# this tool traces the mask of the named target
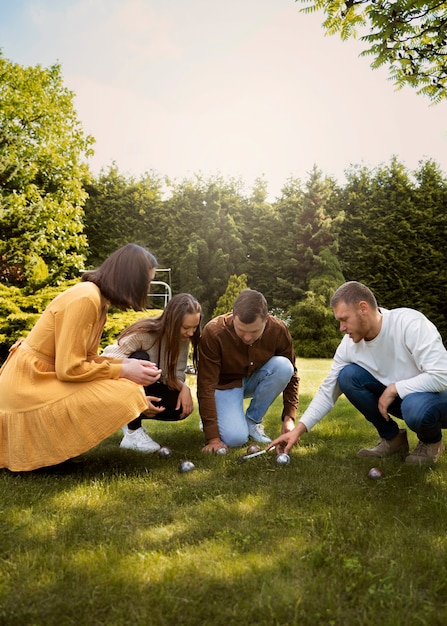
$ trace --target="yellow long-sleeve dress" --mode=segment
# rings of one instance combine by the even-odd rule
[[[47,307],[28,336],[14,345],[0,372],[0,467],[16,471],[25,471],[57,464],[74,457],[90,449],[135,418],[148,407],[142,387],[120,376],[123,360],[98,356],[98,348],[107,315],[108,303],[102,296],[98,287],[90,282],[81,282],[56,297]]]

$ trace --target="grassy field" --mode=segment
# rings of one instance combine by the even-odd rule
[[[225,456],[201,454],[202,441],[197,411],[182,424],[146,422],[151,436],[174,451],[170,459],[119,450],[119,432],[83,457],[68,473],[35,472],[24,475],[0,471],[0,625],[5,626],[99,626],[150,625],[221,626],[225,625],[298,626],[332,625],[343,626],[445,625],[447,621],[447,458],[443,458],[434,469],[408,467],[394,457],[379,462],[385,477],[375,482],[366,476],[373,462],[356,456],[357,449],[375,444],[377,437],[368,424],[342,397],[334,410],[292,452],[289,466],[277,466],[273,455],[265,455],[240,465],[236,460],[247,448],[236,449]],[[299,360],[302,411],[330,367],[330,360]],[[265,418],[266,431],[271,435],[279,433],[280,402],[276,403]],[[197,469],[184,475],[177,470],[183,459],[192,460]],[[410,445],[415,445],[415,436],[409,433]]]

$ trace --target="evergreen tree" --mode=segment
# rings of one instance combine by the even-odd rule
[[[98,177],[86,186],[89,196],[85,208],[85,232],[88,238],[90,250],[88,261],[91,266],[97,266],[116,249],[127,243],[137,243],[149,248],[156,257],[161,238],[158,226],[159,215],[161,204],[161,179],[155,174],[146,174],[138,180],[120,174],[117,167],[113,165],[107,171],[103,170]]]
[[[224,314],[228,312],[231,312],[235,301],[243,289],[247,289],[247,276],[243,274],[239,276],[235,275],[230,276],[225,293],[218,299],[215,309],[213,313],[213,317]]]
[[[320,251],[318,268],[309,274],[308,279],[309,289],[302,300],[288,309],[289,325],[289,330],[294,341],[295,350],[297,355],[306,358],[331,358],[341,338],[330,304],[330,299],[337,288],[345,281],[337,258],[330,248],[325,248]]]
[[[346,216],[341,229],[339,257],[346,280],[358,280],[365,283],[373,290],[380,304],[388,308],[404,306],[417,308],[429,316],[442,332],[443,336],[447,337],[447,317],[444,302],[440,295],[445,288],[444,242],[447,233],[446,224],[446,183],[437,167],[431,162],[422,165],[413,177],[397,159],[393,158],[388,166],[383,165],[371,172],[364,168],[356,168],[346,173],[348,181],[344,191]]]
[[[420,162],[418,170],[414,174],[417,184],[413,201],[416,209],[412,215],[411,225],[413,249],[411,272],[408,272],[412,296],[410,300],[413,307],[423,311],[437,326],[447,344],[447,307],[445,293],[447,282],[447,252],[445,244],[447,240],[447,178],[442,173],[438,165],[432,161]]]
[[[233,180],[225,181],[220,177],[207,179],[197,178],[196,182],[187,179],[173,185],[171,189],[171,197],[164,203],[162,220],[165,239],[164,254],[160,257],[173,268],[173,285],[175,289],[183,291],[194,291],[195,296],[201,301],[205,320],[210,317],[218,299],[225,289],[229,276],[238,271],[244,260],[244,249],[240,232],[240,220],[233,217],[240,214],[242,199],[239,188],[239,182]],[[184,267],[184,259],[188,265]]]
[[[283,295],[280,306],[284,307],[293,302],[301,299],[309,288],[309,280],[310,276],[324,269],[324,262],[321,255],[322,250],[328,249],[333,255],[337,254],[338,246],[337,241],[339,228],[343,218],[342,214],[330,218],[328,207],[336,189],[335,183],[329,178],[323,178],[321,171],[315,166],[311,172],[302,194],[299,186],[288,187],[294,194],[293,199],[283,195],[277,206],[280,216],[286,215],[287,220],[284,225],[282,241],[286,244],[284,255],[287,263],[283,276],[278,278],[278,283]]]
[[[244,205],[244,212],[240,217],[241,226],[245,252],[245,262],[237,268],[239,272],[244,271],[252,288],[262,292],[268,301],[273,301],[276,287],[277,276],[281,274],[281,258],[277,253],[277,240],[275,234],[278,220],[276,211],[267,200],[267,185],[264,179],[259,178],[255,182],[250,195]]]

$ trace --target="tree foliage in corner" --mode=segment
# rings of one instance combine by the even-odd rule
[[[4,58],[0,52],[0,281],[33,289],[77,275],[84,262],[87,241],[83,233],[83,205],[87,196],[82,184],[88,178],[88,169],[83,159],[90,154],[92,138],[83,134],[73,106],[73,93],[64,87],[60,68],[57,64],[47,69],[40,67],[23,67]]]
[[[384,0],[300,0],[308,6],[302,11],[309,12],[323,9],[326,15],[323,25],[329,35],[339,33],[343,40],[355,37],[367,27],[370,31],[360,37],[369,47],[361,54],[375,56],[371,66],[375,69],[383,65],[388,65],[391,79],[398,88],[408,85],[416,89],[417,93],[427,95],[433,102],[438,102],[447,97],[447,3],[434,0],[428,2],[401,0],[391,2]]]

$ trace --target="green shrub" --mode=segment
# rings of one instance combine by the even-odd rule
[[[331,308],[326,305],[326,298],[322,295],[317,295],[312,292],[307,292],[305,299],[289,309],[290,322],[289,328],[294,344],[296,355],[303,358],[331,358],[341,340],[341,336]]]
[[[0,364],[4,361],[10,348],[19,338],[27,336],[46,307],[58,294],[77,283],[80,279],[74,279],[57,286],[47,286],[31,294],[27,291],[14,286],[7,286],[0,283]],[[138,312],[130,311],[124,312],[111,308],[108,317],[101,342],[102,348],[114,341],[119,333],[126,327],[139,319],[160,314],[161,310],[153,310]]]

